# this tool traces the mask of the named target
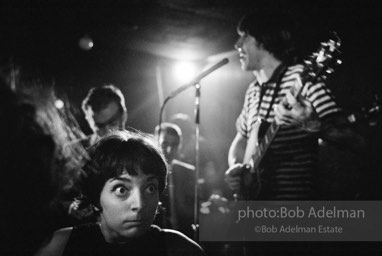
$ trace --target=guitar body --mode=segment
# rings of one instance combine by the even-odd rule
[[[259,145],[261,145],[264,135],[269,127],[269,123],[259,118],[254,125],[247,141],[247,144],[243,160],[245,164],[241,173],[241,182],[240,191],[234,196],[239,200],[249,200],[260,199],[265,196],[264,191],[267,189],[264,189],[264,185],[266,185],[267,181],[263,179],[262,175],[264,170],[262,167],[261,163],[263,159],[261,156]]]

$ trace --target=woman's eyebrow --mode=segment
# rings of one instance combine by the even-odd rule
[[[116,180],[128,183],[131,183],[132,182],[131,178],[121,177],[113,177],[115,178],[111,178],[109,182],[111,182]],[[158,181],[158,177],[154,176],[155,175],[151,175],[146,178],[146,182],[157,181]]]
[[[123,177],[115,177],[111,179],[110,182],[116,180],[126,182],[131,182],[131,179]]]

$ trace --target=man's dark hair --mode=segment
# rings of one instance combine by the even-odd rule
[[[188,141],[192,136],[194,131],[193,130],[194,124],[192,121],[190,116],[184,113],[178,113],[174,114],[170,117],[169,122],[177,125],[180,129],[182,133],[182,138],[185,140],[183,141]]]
[[[124,114],[124,118],[123,123],[125,123],[127,118],[127,111],[125,103],[125,99],[120,89],[113,85],[106,85],[99,87],[95,87],[89,90],[89,91],[82,103],[82,110],[86,113],[90,107],[93,112],[97,112],[101,110],[105,107],[112,102],[117,103],[120,109],[120,112]]]
[[[295,45],[294,38],[296,30],[296,25],[291,14],[288,11],[280,9],[257,9],[241,18],[237,27],[238,34],[248,34],[254,37],[259,44],[266,50],[270,52],[278,59],[282,61],[289,61],[295,53]]]
[[[179,126],[173,123],[163,122],[165,123],[161,123],[161,132],[162,134],[166,132],[167,133],[171,135],[176,136],[179,140],[179,145],[181,144],[182,140],[182,132]],[[159,136],[159,126],[158,124],[155,128],[154,136]]]

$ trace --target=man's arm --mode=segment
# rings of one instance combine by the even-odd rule
[[[360,134],[356,133],[344,115],[338,112],[323,120],[320,119],[313,106],[308,100],[301,100],[299,101],[288,92],[286,96],[289,104],[280,104],[275,107],[275,119],[278,125],[295,126],[300,128],[308,132],[314,132],[318,134],[318,136],[325,140],[341,145],[350,149],[355,152],[361,152],[365,149],[366,145],[365,139]]]
[[[239,133],[237,133],[232,143],[231,144],[228,154],[228,160],[229,168],[225,173],[225,181],[230,189],[237,191],[240,187],[241,181],[240,173],[241,174],[243,167],[243,166],[242,162],[245,150],[246,144],[246,138]]]
[[[235,137],[230,146],[228,154],[228,161],[229,167],[231,167],[235,164],[240,163],[243,161],[244,154],[246,146],[246,138],[239,133],[237,133]]]

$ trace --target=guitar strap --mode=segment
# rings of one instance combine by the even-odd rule
[[[283,64],[280,64],[280,66],[276,68],[275,73],[277,77],[276,78],[276,83],[272,98],[269,107],[265,116],[264,120],[267,120],[270,114],[270,112],[275,102],[275,100],[279,91],[281,86],[282,78],[285,72],[286,72],[287,66],[284,62]],[[264,94],[266,89],[266,84],[270,82],[269,81],[261,87],[259,103],[258,108],[258,112],[259,114],[261,104],[263,99]]]

